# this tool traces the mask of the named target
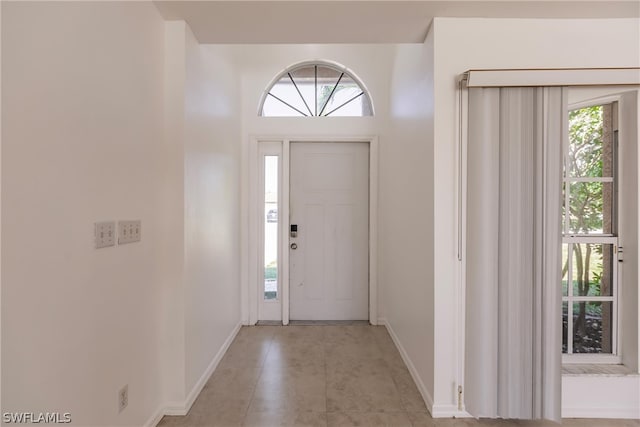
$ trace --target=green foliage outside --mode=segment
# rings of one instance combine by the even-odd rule
[[[604,172],[610,174],[611,170],[603,171],[603,161],[606,155],[603,143],[603,106],[593,106],[569,112],[569,148],[564,172],[570,177],[602,177]],[[569,232],[573,234],[599,234],[611,227],[611,215],[606,212],[605,199],[611,196],[602,191],[610,191],[610,187],[605,188],[602,182],[572,182],[569,189],[565,186],[564,191],[570,191],[570,206],[563,206],[563,228],[566,220],[565,209],[569,208]],[[572,244],[572,255],[567,253],[568,247],[563,244],[563,290],[566,295],[567,286],[568,258],[572,257],[573,271],[571,281],[574,296],[601,295],[609,291],[602,286],[609,286],[608,279],[603,285],[603,267],[607,263],[602,244]],[[579,302],[578,312],[574,314],[574,330],[577,337],[589,337],[593,332],[594,317],[603,319],[602,304]],[[590,348],[576,349],[580,352],[599,352],[600,348]],[[606,330],[599,330],[595,334],[606,334]],[[577,344],[574,338],[574,349]]]
[[[264,280],[277,280],[277,261],[273,261],[265,266],[264,275]],[[267,300],[271,300],[277,298],[277,291],[264,291],[264,298]]]
[[[603,177],[603,106],[594,106],[571,111],[569,115],[569,150],[567,159],[566,172],[570,177]],[[572,233],[584,234],[603,229],[603,187],[601,182],[586,182],[584,183],[571,183],[569,213],[569,228]],[[583,296],[595,291],[591,286],[600,286],[600,281],[602,261],[602,245],[583,245],[573,244],[574,274],[574,294]],[[600,262],[593,263],[592,255],[598,256]],[[569,264],[565,262],[563,269],[563,277]]]
[[[345,85],[338,85],[332,95],[332,93],[334,86],[330,85],[326,85],[321,87],[318,96],[318,115],[326,103],[327,105],[331,95],[332,99],[338,92],[349,87]],[[325,114],[328,112],[326,108],[323,114]]]
[[[570,177],[603,177],[603,110],[602,106],[593,106],[569,112],[569,138],[570,142],[566,170]],[[570,225],[570,230],[575,233],[586,233],[596,230],[602,230],[603,224],[602,212],[603,204],[602,183],[596,182],[586,182],[571,184]]]
[[[274,261],[269,264],[265,266],[264,279],[267,280],[276,280],[277,278],[277,261]]]

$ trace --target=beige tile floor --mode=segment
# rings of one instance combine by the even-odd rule
[[[265,326],[243,327],[186,416],[165,416],[158,426],[171,427],[257,426],[262,427],[289,426],[422,426],[426,427],[507,426],[537,426],[542,424],[510,421],[458,419],[431,419],[417,388],[385,328],[357,324],[353,325],[308,326]],[[562,425],[598,427],[640,427],[640,420],[564,420]]]

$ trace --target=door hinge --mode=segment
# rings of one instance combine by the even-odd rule
[[[461,411],[462,411],[462,399],[463,389],[461,385],[458,385],[458,400],[457,398],[458,404],[458,410]]]

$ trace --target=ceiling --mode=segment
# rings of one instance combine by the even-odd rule
[[[446,0],[442,1],[333,1],[329,0],[289,1],[182,1],[154,0],[155,5],[166,20],[185,20],[201,43],[243,44],[314,43],[410,43],[423,42],[433,17],[543,18],[611,18],[640,17],[640,0],[611,1],[586,1],[582,0],[554,1],[531,0],[469,1]]]

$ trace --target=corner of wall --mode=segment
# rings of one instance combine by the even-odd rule
[[[433,77],[433,34],[430,30],[424,44],[396,45],[390,95],[389,139],[393,144],[381,144],[380,175],[394,178],[381,179],[380,194],[380,216],[382,223],[380,237],[381,282],[383,286],[386,324],[412,373],[430,410],[433,405],[434,355],[434,303],[433,278],[434,256],[434,225],[433,220],[434,196],[433,150],[434,146],[433,123],[434,106]],[[416,225],[409,228],[403,227],[407,222]]]
[[[182,137],[184,130],[184,85],[186,73],[185,68],[185,21],[164,21],[164,121],[163,148],[159,171],[159,179],[162,183],[159,211],[162,212],[162,228],[165,232],[162,237],[158,277],[163,281],[163,293],[162,306],[163,326],[161,355],[163,355],[164,402],[180,402],[185,398],[186,392],[184,385],[185,367],[184,347],[185,343],[184,331],[185,325],[184,300],[184,189],[183,185],[184,167],[184,142]]]
[[[184,21],[165,22],[164,116],[165,120],[164,150],[161,167],[164,190],[161,195],[161,208],[166,235],[163,244],[161,270],[164,283],[164,348],[165,403],[162,413],[180,415],[187,412],[239,329],[239,291],[237,286],[240,269],[238,263],[239,219],[239,108],[236,104],[239,90],[232,63],[218,46],[202,46]]]
[[[410,373],[422,397],[429,412],[434,418],[434,405],[432,396],[429,390],[424,383],[419,373],[401,342],[395,332],[391,324],[385,319],[380,319],[379,324],[385,326]]]

